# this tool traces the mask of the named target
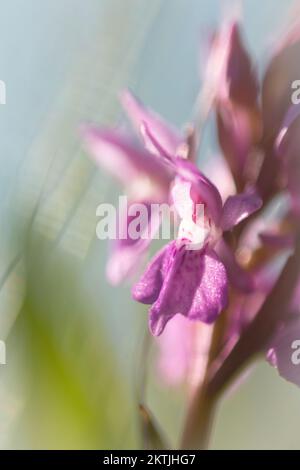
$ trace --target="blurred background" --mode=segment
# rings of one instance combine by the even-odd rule
[[[105,278],[106,244],[95,238],[96,208],[100,202],[112,202],[119,191],[110,179],[90,162],[83,150],[78,135],[78,124],[87,120],[110,125],[121,119],[117,94],[128,85],[147,103],[178,126],[188,119],[199,87],[199,47],[201,35],[222,18],[225,2],[213,0],[47,0],[1,0],[0,31],[0,79],[6,83],[6,105],[0,105],[0,212],[1,222],[0,245],[0,339],[6,342],[7,365],[0,365],[0,448],[47,448],[124,449],[138,448],[140,444],[137,409],[138,379],[148,366],[149,378],[144,398],[172,445],[176,443],[185,410],[185,394],[183,389],[168,389],[157,375],[153,361],[145,361],[143,343],[147,325],[146,309],[131,301],[129,285],[117,289],[109,286]],[[300,390],[278,378],[276,371],[261,360],[244,382],[220,403],[211,446],[216,449],[299,449]],[[272,0],[244,0],[242,4],[244,30],[250,50],[256,55],[261,73],[272,41],[288,12],[290,1]],[[201,157],[205,163],[217,149],[209,132]]]

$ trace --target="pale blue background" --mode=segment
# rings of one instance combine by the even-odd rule
[[[0,107],[0,181],[1,253],[6,256],[10,243],[12,214],[20,214],[15,206],[20,204],[18,193],[25,170],[30,173],[37,164],[29,164],[32,146],[37,141],[42,140],[42,148],[47,160],[47,148],[54,146],[53,135],[60,139],[56,146],[72,156],[72,145],[79,146],[76,126],[71,117],[75,113],[78,122],[89,118],[107,122],[114,119],[102,115],[102,108],[105,98],[106,108],[116,107],[115,90],[112,86],[112,79],[120,80],[120,87],[129,84],[141,98],[179,126],[189,117],[199,85],[198,72],[199,43],[202,31],[209,26],[217,24],[226,2],[214,0],[138,0],[0,0],[0,79],[7,83],[7,104]],[[299,426],[300,412],[300,391],[279,379],[274,371],[266,365],[260,365],[248,381],[224,403],[218,418],[213,444],[214,448],[300,448]],[[125,287],[117,291],[106,285],[104,274],[105,247],[95,240],[85,249],[78,248],[80,269],[92,304],[99,304],[105,312],[101,319],[112,342],[121,365],[128,376],[134,373],[136,354],[145,317],[130,300],[129,289]],[[242,4],[246,38],[252,52],[256,55],[261,73],[268,48],[291,2],[279,0],[244,0]],[[100,81],[99,63],[88,56],[96,45],[101,51],[99,62],[106,53],[110,57],[115,53],[126,60],[132,50],[131,61],[123,80],[117,63],[112,62],[115,68]],[[153,394],[149,399],[156,412],[172,428],[172,410],[160,409],[159,396]],[[126,22],[131,25],[128,29],[129,42],[118,41],[120,28],[126,29]],[[209,140],[204,148],[203,159],[217,147]],[[28,191],[38,183],[34,177],[27,179]],[[93,239],[93,228],[83,225],[77,230],[88,231]],[[93,220],[94,202],[86,209]],[[68,90],[74,89],[74,101],[66,97]],[[70,233],[71,241],[77,234],[74,227]],[[43,154],[36,161],[43,167]],[[49,126],[55,129],[54,134],[49,133]],[[110,51],[112,41],[114,45],[114,53]],[[107,195],[113,191],[109,184]],[[111,114],[117,118],[117,109]],[[64,125],[69,128],[64,135]]]

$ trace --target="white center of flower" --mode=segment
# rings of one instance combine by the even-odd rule
[[[212,232],[211,222],[205,214],[205,205],[202,203],[196,203],[192,200],[191,193],[191,183],[179,180],[175,184],[172,190],[172,196],[176,210],[181,220],[178,231],[177,240],[187,240],[187,249],[192,250],[197,250],[201,249],[211,236]]]

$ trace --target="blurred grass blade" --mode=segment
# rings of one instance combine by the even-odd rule
[[[143,446],[145,450],[163,450],[170,449],[170,446],[166,442],[162,435],[161,430],[160,432],[157,425],[154,421],[154,418],[150,414],[150,412],[146,409],[144,405],[140,404],[139,407],[139,414],[141,427],[142,431],[143,441]]]

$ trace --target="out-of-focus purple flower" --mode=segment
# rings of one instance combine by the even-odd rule
[[[168,191],[171,178],[171,174],[170,170],[135,141],[132,137],[117,129],[110,129],[102,128],[92,125],[84,125],[81,129],[84,142],[86,147],[94,161],[106,171],[112,175],[123,187],[132,200],[137,200],[148,199],[158,201],[164,200]]]
[[[281,321],[269,343],[267,349],[267,360],[272,366],[277,368],[280,375],[288,381],[300,386],[300,315],[300,277],[296,283],[296,286],[289,301],[287,310],[283,316]]]
[[[300,52],[300,33],[299,10],[293,17],[294,22],[286,29],[274,46],[270,61],[265,72],[262,85],[262,97],[261,101],[262,105],[263,131],[262,147],[264,155],[264,162],[257,182],[257,186],[260,193],[264,200],[269,200],[276,192],[282,188],[282,181],[280,167],[280,163],[276,157],[276,147],[275,142],[282,127],[284,121],[292,102],[291,100],[293,91],[292,86],[293,82],[300,76],[300,64],[299,60]]]
[[[292,87],[293,82],[300,76],[300,65],[299,61],[300,49],[300,31],[299,12],[294,17],[294,23],[288,27],[275,46],[274,51],[264,77],[262,93],[262,106],[264,126],[264,140],[268,142],[270,141],[274,142],[283,123],[285,117],[291,105]]]
[[[160,218],[152,215],[150,202],[146,201],[142,201],[144,209],[145,207],[148,215],[146,228],[147,232],[147,236],[132,239],[129,232],[130,222],[134,220],[135,216],[127,215],[130,210],[130,204],[128,210],[123,209],[121,214],[119,214],[118,221],[122,226],[119,233],[119,227],[117,223],[117,234],[121,233],[126,235],[121,238],[118,238],[110,242],[109,251],[109,258],[107,262],[106,271],[107,279],[114,285],[118,284],[128,277],[133,277],[137,268],[144,262],[152,238],[159,228],[160,222]],[[132,203],[136,205],[136,201]]]
[[[149,208],[152,203],[159,203],[168,202],[170,184],[173,178],[171,169],[127,135],[118,130],[104,129],[91,125],[87,125],[82,128],[82,133],[86,148],[98,165],[102,167],[121,183],[129,200],[129,204],[142,203]],[[145,253],[151,241],[151,237],[144,239],[132,239],[128,232],[130,218],[126,212],[119,217],[124,228],[122,232],[128,234],[124,238],[113,241],[110,248],[110,256],[107,266],[107,274],[109,281],[113,284],[117,284],[133,273],[138,264],[142,261]],[[149,212],[148,226],[153,230],[153,225],[157,225],[157,221],[151,220]]]
[[[227,305],[228,295],[228,280],[225,266],[215,250],[215,246],[222,236],[222,232],[231,229],[249,215],[259,209],[261,202],[259,197],[254,194],[246,194],[228,197],[223,207],[219,192],[215,187],[192,163],[179,158],[174,161],[176,168],[176,177],[172,192],[174,206],[181,219],[177,240],[170,243],[154,258],[137,284],[133,287],[133,297],[140,302],[147,304],[152,304],[149,314],[150,331],[155,335],[160,335],[170,319],[179,313],[191,320],[199,320],[208,324],[214,322],[219,314]],[[200,204],[205,208],[201,218],[197,211]]]
[[[298,317],[292,319],[281,326],[272,340],[272,345],[267,353],[267,361],[274,367],[276,367],[280,375],[288,381],[300,386],[300,373],[299,369],[300,365],[300,328],[299,311],[298,313]]]
[[[290,233],[282,234],[275,233],[271,231],[267,231],[259,234],[259,236],[264,245],[272,248],[281,250],[284,249],[292,249],[294,245],[295,240],[295,236],[294,235]]]
[[[176,315],[167,325],[162,335],[157,339],[159,348],[158,365],[162,378],[168,385],[175,386],[185,384],[192,390],[194,385],[199,384],[205,372],[207,357],[211,342],[211,325],[206,325],[201,322],[191,322],[181,315]],[[264,265],[249,276],[247,272],[241,269],[237,263],[227,259],[223,252],[221,257],[225,265],[229,278],[240,291],[236,291],[235,299],[231,298],[226,330],[224,335],[223,344],[218,357],[219,365],[233,348],[242,333],[253,319],[277,280],[279,273],[270,266]],[[236,269],[234,276],[228,274],[228,269]],[[232,251],[228,256],[233,257]]]
[[[211,340],[212,330],[212,326],[199,322],[191,322],[185,317],[181,315],[177,315],[173,319],[166,327],[163,335],[157,338],[158,346],[158,369],[162,379],[168,385],[175,386],[186,384],[191,392],[200,383],[204,375],[208,357]]]
[[[242,190],[246,181],[250,154],[254,146],[261,139],[261,118],[258,103],[258,84],[249,55],[244,45],[240,34],[238,25],[236,21],[229,21],[217,32],[213,35],[204,74],[204,101],[214,103],[217,116],[218,133],[220,145],[230,167],[236,183]]]

